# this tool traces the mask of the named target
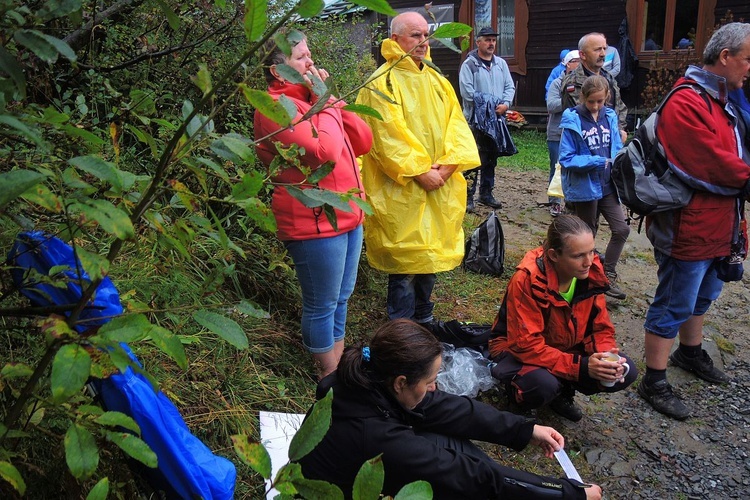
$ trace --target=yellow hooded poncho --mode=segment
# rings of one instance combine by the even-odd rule
[[[466,182],[461,172],[478,166],[480,161],[474,139],[450,82],[424,63],[420,69],[411,57],[404,58],[388,73],[386,69],[405,54],[395,41],[388,39],[382,43],[381,52],[387,62],[374,73],[380,76],[359,92],[357,103],[376,109],[384,120],[363,116],[373,132],[373,148],[363,158],[362,173],[364,186],[375,213],[365,219],[365,238],[368,261],[372,267],[393,274],[425,274],[450,270],[460,265],[464,251],[464,238],[462,225],[467,199]],[[412,177],[430,171],[433,164],[458,165],[457,170],[441,188],[427,193]],[[394,105],[368,88],[373,88],[395,100]]]

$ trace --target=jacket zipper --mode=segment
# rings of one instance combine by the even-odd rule
[[[549,488],[532,484],[522,481],[507,477],[504,477],[504,483],[515,486],[524,490],[530,494],[533,494],[534,498],[562,498],[563,496],[562,488],[556,489]]]
[[[322,232],[319,224],[319,220],[320,216],[323,211],[324,210],[320,207],[314,207],[316,208],[312,208],[313,215],[314,215],[317,233],[320,234]]]

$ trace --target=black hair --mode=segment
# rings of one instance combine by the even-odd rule
[[[413,321],[406,319],[398,319],[387,322],[378,329],[369,343],[369,361],[362,348],[349,347],[344,351],[337,369],[339,379],[345,386],[372,389],[374,383],[383,383],[388,387],[398,376],[405,375],[408,386],[412,386],[429,375],[436,357],[442,356],[442,344],[431,332]]]

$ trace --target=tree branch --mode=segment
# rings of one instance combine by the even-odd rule
[[[232,23],[225,23],[214,30],[207,33],[195,41],[191,43],[168,48],[160,51],[147,53],[142,54],[134,58],[116,65],[107,67],[90,66],[85,64],[79,63],[80,67],[86,69],[93,69],[102,73],[117,71],[134,65],[145,60],[151,60],[160,58],[173,53],[188,49],[194,48],[215,35],[227,30]]]
[[[146,0],[121,0],[121,1],[102,11],[95,14],[91,20],[75,31],[69,34],[63,39],[74,51],[78,51],[88,43],[93,29],[97,25],[102,21],[119,14],[128,9],[136,8]]]

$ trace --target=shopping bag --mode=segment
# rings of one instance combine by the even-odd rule
[[[562,185],[561,173],[562,167],[558,161],[555,166],[555,171],[552,179],[548,187],[547,194],[550,197],[563,199],[564,195]]]

